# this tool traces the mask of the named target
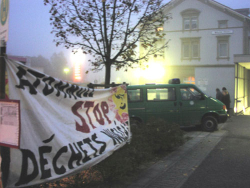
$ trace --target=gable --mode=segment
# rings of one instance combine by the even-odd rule
[[[244,15],[238,16],[239,13],[234,14],[228,10],[224,10],[217,6],[211,3],[213,1],[199,0],[174,0],[170,2],[164,7],[165,9],[164,10],[166,14],[171,14],[172,19],[168,20],[166,23],[164,30],[167,31],[178,31],[183,29],[183,18],[187,15],[197,15],[198,21],[199,29],[209,29],[218,28],[219,22],[222,21],[226,21],[228,29],[229,28],[235,28],[235,27],[239,28],[244,26],[246,20]]]
[[[164,11],[167,13],[168,13],[173,9],[178,6],[182,3],[186,1],[186,2],[189,1],[190,3],[197,3],[197,1],[202,3],[206,6],[209,6],[223,13],[235,18],[236,19],[243,21],[247,20],[246,19],[250,21],[250,17],[243,14],[238,10],[231,9],[231,8],[217,2],[213,0],[178,0],[171,0],[170,2],[163,6]],[[191,5],[193,4],[189,4]],[[246,10],[245,8],[244,10]]]

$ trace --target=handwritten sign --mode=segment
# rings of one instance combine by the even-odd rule
[[[0,100],[0,145],[9,147],[18,148],[19,148],[20,144],[20,102],[17,100]]]

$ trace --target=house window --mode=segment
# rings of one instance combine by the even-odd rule
[[[200,38],[183,38],[181,39],[182,41],[182,60],[189,60],[196,59],[200,59]]]
[[[217,39],[217,59],[228,59],[229,61],[229,36],[218,36]]]
[[[193,30],[198,29],[198,17],[191,17],[191,29]]]
[[[190,16],[192,17],[185,17],[183,18],[184,30],[197,30],[198,28],[198,17],[194,16],[195,17]]]
[[[181,14],[183,18],[183,30],[197,30],[198,28],[198,18],[200,13],[201,12],[195,9],[188,9],[186,10],[181,12]]]
[[[190,18],[184,18],[183,20],[184,26],[184,30],[190,30]]]
[[[189,52],[190,51],[189,46],[190,46],[189,43],[183,43],[183,58],[189,58],[190,55]]]
[[[228,21],[226,20],[219,20],[218,23],[218,28],[227,28],[228,26]]]

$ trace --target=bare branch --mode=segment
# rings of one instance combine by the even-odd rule
[[[52,33],[54,33],[56,45],[63,45],[67,48],[70,48],[74,51],[81,49],[83,53],[93,55],[89,60],[93,67],[93,70],[100,70],[106,67],[114,66],[119,69],[123,67],[134,67],[134,65],[140,65],[142,60],[146,61],[152,56],[156,56],[167,47],[167,42],[161,46],[156,48],[155,43],[164,39],[164,32],[157,32],[157,28],[163,26],[164,21],[169,17],[164,14],[161,6],[162,0],[44,0],[44,4],[51,6],[50,15],[51,25],[53,25]],[[140,55],[137,51],[139,45],[143,49],[144,53],[140,52]]]

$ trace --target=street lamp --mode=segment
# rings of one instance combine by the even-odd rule
[[[70,71],[70,69],[68,68],[64,68],[63,70],[66,75],[66,80],[68,80],[68,74]]]

